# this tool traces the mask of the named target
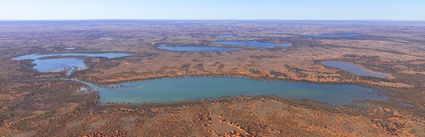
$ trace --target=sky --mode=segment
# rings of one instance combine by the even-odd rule
[[[98,19],[176,19],[183,20],[188,19],[192,20],[207,19],[228,19],[233,20],[256,19],[291,20],[420,20],[425,21],[425,0],[0,0],[0,20],[75,20]]]

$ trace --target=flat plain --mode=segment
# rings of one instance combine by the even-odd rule
[[[373,21],[205,21],[94,20],[90,21],[0,21],[0,136],[192,136],[425,136],[425,56],[425,22]],[[278,80],[333,84],[352,84],[379,89],[381,94],[389,99],[383,101],[373,100],[359,100],[352,104],[340,105],[331,105],[316,100],[287,98],[272,95],[250,96],[230,96],[169,103],[100,103],[99,91],[90,90],[84,83],[69,79],[75,79],[101,85],[166,78],[192,77],[241,77],[258,80]],[[107,52],[130,53],[130,56],[116,58],[94,57],[78,57],[87,65],[87,69],[73,71],[71,76],[65,71],[46,73],[35,71],[33,61],[13,59],[20,56],[34,54],[88,53],[109,53]],[[335,61],[348,62],[368,71],[386,75],[384,77],[361,76],[337,68],[324,66],[323,61]],[[45,59],[59,58],[57,55]],[[268,43],[263,48],[261,43]]]

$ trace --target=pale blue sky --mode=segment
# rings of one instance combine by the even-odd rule
[[[425,20],[425,0],[0,0],[0,20],[48,20],[103,19],[271,19],[294,20]]]

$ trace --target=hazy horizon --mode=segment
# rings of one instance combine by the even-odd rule
[[[48,0],[39,0],[35,1],[21,0],[0,0],[0,20],[349,20],[398,21],[425,21],[425,1],[417,0],[376,0],[372,1],[368,0],[348,0],[344,1],[336,0],[300,0],[296,1],[284,0],[201,0],[119,0]]]
[[[296,21],[310,21],[327,22],[325,21],[346,22],[352,21],[359,22],[381,22],[379,21],[386,22],[425,22],[425,18],[424,20],[406,20],[386,19],[338,19],[287,19],[112,19],[114,18],[108,19],[98,19],[92,18],[94,19],[0,19],[0,21],[4,22],[11,21],[24,21],[22,22],[29,21],[53,21],[51,22],[58,21],[289,21],[287,22]]]

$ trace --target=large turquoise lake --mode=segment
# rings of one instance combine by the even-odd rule
[[[256,80],[238,77],[180,77],[178,78],[168,78],[149,80],[122,83],[103,86],[99,86],[88,82],[81,81],[99,93],[101,103],[105,104],[110,103],[171,103],[185,101],[191,101],[203,99],[212,99],[231,96],[252,96],[273,95],[285,98],[300,99],[308,99],[334,105],[341,105],[350,104],[358,100],[387,100],[386,96],[380,95],[380,90],[368,87],[351,84],[331,84],[276,80]],[[100,57],[112,59],[115,58],[130,56],[132,54],[126,53],[67,53],[63,54],[32,54],[13,58],[16,60],[32,60],[35,65],[34,69],[41,72],[57,72],[66,71],[68,76],[71,75],[72,71],[86,69],[86,65],[81,57]],[[328,66],[338,67],[342,62],[323,62]],[[341,64],[344,66],[339,68],[347,67],[347,64]],[[354,67],[348,63],[349,68]]]
[[[323,84],[306,82],[302,82],[275,80],[269,80],[267,81],[250,79],[238,77],[182,77],[178,78],[168,78],[130,82],[119,84],[115,84],[104,86],[99,86],[85,82],[91,87],[99,92],[101,104],[112,103],[170,103],[184,101],[190,101],[202,99],[210,99],[231,96],[249,96],[270,95],[274,95],[286,98],[301,99],[309,99],[333,105],[341,105],[350,104],[357,100],[386,100],[387,98],[379,94],[379,90],[363,86],[348,84]]]

